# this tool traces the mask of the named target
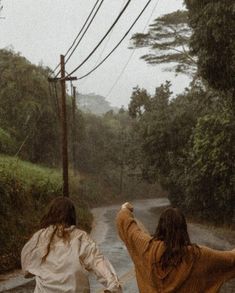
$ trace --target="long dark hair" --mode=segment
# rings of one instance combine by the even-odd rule
[[[63,197],[58,197],[54,199],[53,199],[51,203],[50,202],[49,207],[46,213],[42,218],[40,222],[40,225],[41,229],[51,226],[54,228],[49,240],[47,247],[47,251],[45,255],[43,256],[42,261],[45,261],[50,251],[51,244],[55,235],[58,234],[58,236],[66,240],[68,239],[69,235],[65,228],[67,228],[73,225],[76,225],[76,212],[75,207],[73,203],[69,198]]]
[[[195,246],[191,242],[188,233],[186,220],[184,215],[179,209],[175,208],[168,208],[164,211],[163,211],[160,217],[159,222],[154,235],[154,239],[163,241],[165,246],[165,250],[163,254],[160,259],[160,265],[163,270],[167,269],[170,265],[175,267],[182,262],[183,258],[187,256],[189,246]]]

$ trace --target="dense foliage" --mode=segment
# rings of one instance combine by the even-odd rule
[[[139,135],[140,151],[136,158],[141,169],[143,178],[151,182],[159,182],[169,193],[169,198],[173,204],[182,208],[191,215],[196,215],[200,220],[204,219],[219,223],[230,223],[233,216],[235,204],[234,194],[235,190],[234,173],[235,166],[234,129],[235,119],[227,105],[223,105],[224,97],[219,97],[214,92],[208,93],[200,87],[196,87],[173,99],[170,89],[170,83],[167,82],[156,89],[155,95],[151,96],[143,89],[136,88],[133,93],[129,107],[129,111],[135,122],[133,131]]]
[[[232,89],[234,93],[235,85],[235,16],[234,1],[220,0],[184,0],[189,11],[189,23],[193,30],[193,33],[190,41],[190,45],[193,53],[198,57],[198,67],[199,73],[212,87],[223,91]]]
[[[57,118],[53,103],[50,97],[47,81],[48,70],[40,66],[33,65],[20,55],[8,50],[0,50],[0,116],[1,126],[16,142],[14,153],[11,148],[6,151],[10,154],[16,154],[19,149],[19,154],[24,158],[34,162],[44,162],[55,163],[58,159],[58,141],[59,143],[58,133]]]
[[[140,146],[136,161],[141,162],[139,166],[142,171],[142,177],[152,182],[160,182],[168,191],[172,204],[182,208],[191,215],[195,215],[199,219],[205,219],[219,224],[235,222],[235,143],[235,133],[234,129],[235,121],[235,68],[234,64],[235,44],[234,1],[190,0],[185,0],[187,11],[178,11],[159,17],[150,26],[147,34],[135,34],[132,38],[135,47],[150,47],[153,53],[142,56],[146,61],[152,64],[170,63],[173,70],[174,62],[178,63],[176,69],[181,72],[189,68],[196,62],[196,72],[192,70],[193,76],[193,81],[190,86],[184,93],[173,98],[170,91],[170,83],[167,82],[156,89],[156,93],[152,96],[148,94],[146,90],[137,88],[133,92],[128,110],[135,123],[134,130],[137,134]]]
[[[59,103],[54,95],[52,95],[53,90],[49,88],[49,85],[47,80],[50,70],[41,66],[37,66],[32,64],[26,59],[19,54],[8,50],[0,50],[0,121],[1,125],[0,138],[1,151],[8,154],[17,155],[32,162],[56,166],[60,165],[60,131],[59,108]],[[75,117],[75,136],[73,132],[73,142],[77,145],[82,138],[84,128],[83,119],[81,113],[77,109]],[[72,127],[73,123],[72,118],[71,99],[68,98],[67,106],[68,118],[68,127],[72,136]],[[72,153],[72,142],[69,145],[69,152]]]

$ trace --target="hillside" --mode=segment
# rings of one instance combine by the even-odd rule
[[[118,112],[118,108],[116,107],[112,107],[108,101],[103,96],[95,94],[96,93],[92,93],[88,94],[78,94],[77,97],[77,105],[79,109],[86,113],[90,113],[95,114],[100,116],[111,110],[115,112],[115,113]]]

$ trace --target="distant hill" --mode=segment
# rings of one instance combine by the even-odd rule
[[[97,95],[95,93],[92,93],[88,94],[77,94],[77,100],[78,108],[84,112],[88,113],[92,113],[98,115],[102,115],[111,110],[115,111],[113,112],[118,112],[119,109],[116,107],[112,107],[108,101],[103,96]]]

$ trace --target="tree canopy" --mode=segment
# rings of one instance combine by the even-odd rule
[[[224,91],[232,90],[234,93],[235,85],[235,16],[234,1],[220,0],[185,0],[185,2],[189,12],[189,23],[192,29],[192,34],[190,41],[191,52],[198,57],[198,69],[199,73],[204,79],[208,81],[209,85],[216,89]]]
[[[168,66],[168,70],[174,70],[177,72],[189,73],[195,72],[196,66],[196,61],[190,53],[189,48],[189,42],[191,35],[191,30],[188,24],[188,11],[184,10],[178,10],[178,11],[168,14],[162,16],[155,19],[153,23],[149,27],[148,33],[137,33],[132,36],[131,41],[132,39],[133,48],[140,48],[147,47],[151,49],[151,53],[146,54],[141,57],[143,59],[148,63],[154,65],[164,63]]]

